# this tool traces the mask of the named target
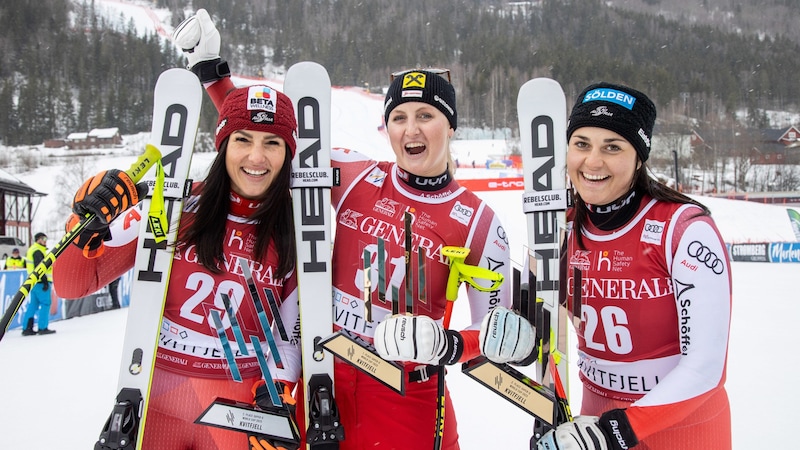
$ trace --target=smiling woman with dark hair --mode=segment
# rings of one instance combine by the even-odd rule
[[[196,424],[195,420],[218,396],[252,404],[254,392],[263,381],[253,344],[247,344],[248,351],[238,351],[233,360],[242,382],[231,382],[229,364],[221,362],[220,340],[210,314],[216,311],[229,325],[234,323],[258,337],[265,334],[254,302],[244,301],[249,288],[240,260],[252,267],[255,289],[273,294],[284,315],[297,316],[293,215],[289,191],[290,163],[295,150],[296,122],[292,102],[282,93],[267,86],[252,86],[233,90],[220,107],[215,144],[218,152],[204,181],[195,183],[183,207],[169,279],[145,428],[141,448],[173,450],[249,449],[248,436],[239,432]],[[121,205],[136,205],[147,189],[133,184],[125,172],[109,169],[89,179],[77,192],[67,230],[87,212],[99,216],[64,252],[54,264],[58,292],[65,298],[80,298],[115,280],[134,265],[138,234],[128,230],[137,228],[142,215]],[[299,352],[294,343],[278,340],[278,350],[287,356],[284,368],[271,368],[280,379],[296,380],[300,373],[299,359],[290,358]],[[231,309],[225,306],[224,294],[230,298]],[[134,301],[154,301],[138,297]]]
[[[646,172],[656,114],[655,106],[645,94],[626,86],[599,82],[586,88],[577,99],[568,122],[567,172],[576,192],[576,204],[568,213],[565,282],[573,287],[575,270],[581,272],[581,286],[568,290],[566,304],[572,305],[576,289],[580,289],[581,321],[577,331],[580,377],[583,384],[581,416],[544,435],[538,443],[539,450],[561,449],[590,450],[620,450],[634,447],[654,450],[731,449],[730,405],[724,388],[731,309],[731,273],[726,247],[706,207],[653,179]]]

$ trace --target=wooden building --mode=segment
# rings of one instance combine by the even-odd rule
[[[17,237],[28,243],[32,242],[32,237],[35,232],[31,229],[31,223],[34,211],[33,210],[34,198],[46,195],[35,190],[4,170],[0,169],[0,213],[0,235]]]
[[[122,145],[122,138],[117,127],[112,128],[94,129],[88,132],[78,132],[69,134],[66,140],[66,144],[69,149],[83,149],[110,148]]]
[[[800,164],[800,129],[796,125],[781,129],[743,129],[734,131],[730,130],[693,130],[691,137],[691,146],[696,151],[715,151],[718,156],[737,156],[746,155],[753,165],[767,165]]]

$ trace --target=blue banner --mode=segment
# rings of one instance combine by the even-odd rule
[[[2,312],[5,312],[14,297],[28,276],[27,270],[5,270],[0,272],[0,290],[3,295],[2,302]],[[15,316],[10,323],[8,330],[22,327],[22,319],[30,301],[26,298],[21,305]],[[57,300],[58,305],[55,314],[51,314],[50,320],[55,321],[62,318],[63,311],[61,298]]]
[[[770,262],[777,263],[800,263],[800,243],[773,243],[770,247]]]
[[[50,316],[50,322],[68,318],[111,309],[110,294],[106,286],[95,293],[79,299],[69,300],[58,298],[56,312]],[[2,295],[0,314],[5,312],[21,286],[28,276],[27,270],[5,270],[0,272],[0,291]],[[127,307],[130,302],[130,293],[133,274],[132,269],[121,276],[118,288],[120,307]],[[9,324],[9,330],[22,327],[22,319],[30,301],[26,298],[21,305],[15,316]]]

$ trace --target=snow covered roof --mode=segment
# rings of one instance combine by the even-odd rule
[[[93,137],[103,139],[103,138],[108,139],[112,138],[119,133],[119,128],[115,127],[111,128],[100,128],[92,129],[88,134],[89,137]]]
[[[22,193],[41,196],[47,194],[39,193],[33,188],[21,181],[21,180],[10,173],[0,168],[0,190]]]
[[[80,140],[86,140],[88,136],[88,132],[77,132],[73,133],[70,133],[67,137],[68,140],[73,140],[71,141]]]
[[[21,181],[17,178],[8,172],[2,169],[0,169],[0,180],[4,181],[11,182],[21,183]]]

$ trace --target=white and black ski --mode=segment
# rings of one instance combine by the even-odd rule
[[[142,213],[134,273],[118,383],[119,391],[114,408],[94,449],[142,449],[142,432],[145,425],[154,364],[176,237],[184,199],[190,185],[187,179],[201,110],[202,88],[196,76],[186,69],[169,69],[162,73],[157,80],[154,96],[154,108],[150,142],[162,153],[164,206],[169,226],[165,229],[151,225],[145,217],[152,201],[150,197],[142,201]],[[157,176],[151,171],[145,178],[153,191]],[[156,239],[157,235],[165,235],[166,239]]]
[[[289,68],[284,83],[284,91],[293,101],[298,121],[297,149],[292,164],[292,188],[297,248],[297,265],[303,376],[303,387],[306,401],[307,449],[338,449],[344,434],[334,397],[334,355],[325,352],[319,342],[333,333],[333,319],[331,249],[332,222],[331,215],[331,188],[335,182],[334,172],[331,168],[331,85],[327,72],[321,65],[311,62],[300,62]]]
[[[553,426],[569,418],[566,390],[559,380],[567,380],[568,363],[567,359],[568,313],[560,306],[563,287],[560,257],[566,224],[566,211],[572,200],[566,184],[566,99],[560,84],[554,80],[546,78],[536,78],[525,83],[520,89],[517,100],[525,192],[523,196],[523,209],[526,214],[529,257],[526,263],[532,275],[528,284],[528,300],[536,302],[520,309],[535,326],[539,351],[536,363],[536,372],[540,382],[555,392],[560,405],[552,424],[535,423],[534,440]]]
[[[529,246],[521,271],[513,268],[513,309],[529,320],[536,329],[536,349],[530,357],[513,365],[525,366],[535,363],[536,380],[532,379],[508,364],[493,363],[484,357],[475,358],[463,365],[462,372],[533,416],[535,420],[535,437],[569,419],[570,415],[561,379],[566,379],[566,316],[559,315],[559,259],[561,238],[569,195],[565,188],[566,116],[566,103],[563,91],[558,83],[550,79],[538,78],[523,84],[518,95],[518,110],[525,189],[523,197],[523,208],[527,216]],[[558,360],[558,378],[552,370],[553,360]]]

